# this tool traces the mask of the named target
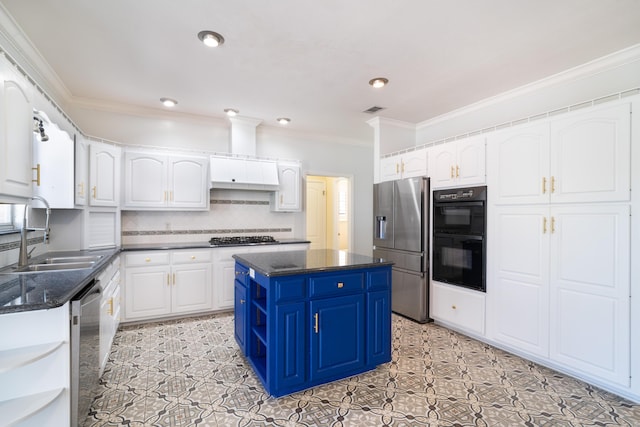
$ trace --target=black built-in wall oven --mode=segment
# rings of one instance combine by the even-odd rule
[[[486,186],[440,190],[433,192],[433,229],[432,280],[452,284],[484,292],[486,288],[486,195],[487,191]]]

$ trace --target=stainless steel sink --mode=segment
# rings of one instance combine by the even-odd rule
[[[96,261],[82,261],[78,262],[63,262],[49,263],[31,264],[26,266],[20,267],[15,269],[14,272],[27,272],[50,271],[66,270],[79,269],[88,269],[92,268],[96,265]]]
[[[88,255],[86,256],[80,256],[58,257],[48,257],[43,260],[38,264],[51,264],[74,263],[97,262],[104,256],[100,255]]]

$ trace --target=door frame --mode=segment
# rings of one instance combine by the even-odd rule
[[[354,247],[354,218],[353,214],[354,210],[354,174],[344,174],[328,172],[307,171],[303,177],[305,192],[306,195],[308,176],[315,176],[335,179],[342,178],[347,180],[348,191],[347,226],[348,234],[347,243],[348,241],[347,250],[348,252],[352,252]],[[337,207],[337,203],[334,203],[335,209],[331,214],[332,216],[331,220],[337,222],[338,214]],[[304,235],[307,236],[307,229],[306,216],[305,214],[304,229]],[[305,196],[304,203],[304,209],[307,210],[307,200]]]

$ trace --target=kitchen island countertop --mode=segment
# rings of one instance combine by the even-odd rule
[[[350,252],[324,249],[315,249],[304,251],[287,251],[268,253],[255,253],[232,255],[235,259],[244,265],[257,271],[267,277],[287,275],[304,274],[314,272],[326,272],[382,266],[391,266],[392,262]]]

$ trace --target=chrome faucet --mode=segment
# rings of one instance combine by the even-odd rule
[[[44,231],[43,243],[47,243],[49,232],[49,226],[50,208],[48,202],[43,198],[39,196],[33,196],[29,198],[25,204],[23,220],[21,231],[21,239],[19,253],[18,266],[21,267],[28,265],[29,254],[27,250],[27,231]],[[30,227],[28,223],[28,213],[32,200],[40,200],[46,207],[46,218],[44,228],[38,228]]]

